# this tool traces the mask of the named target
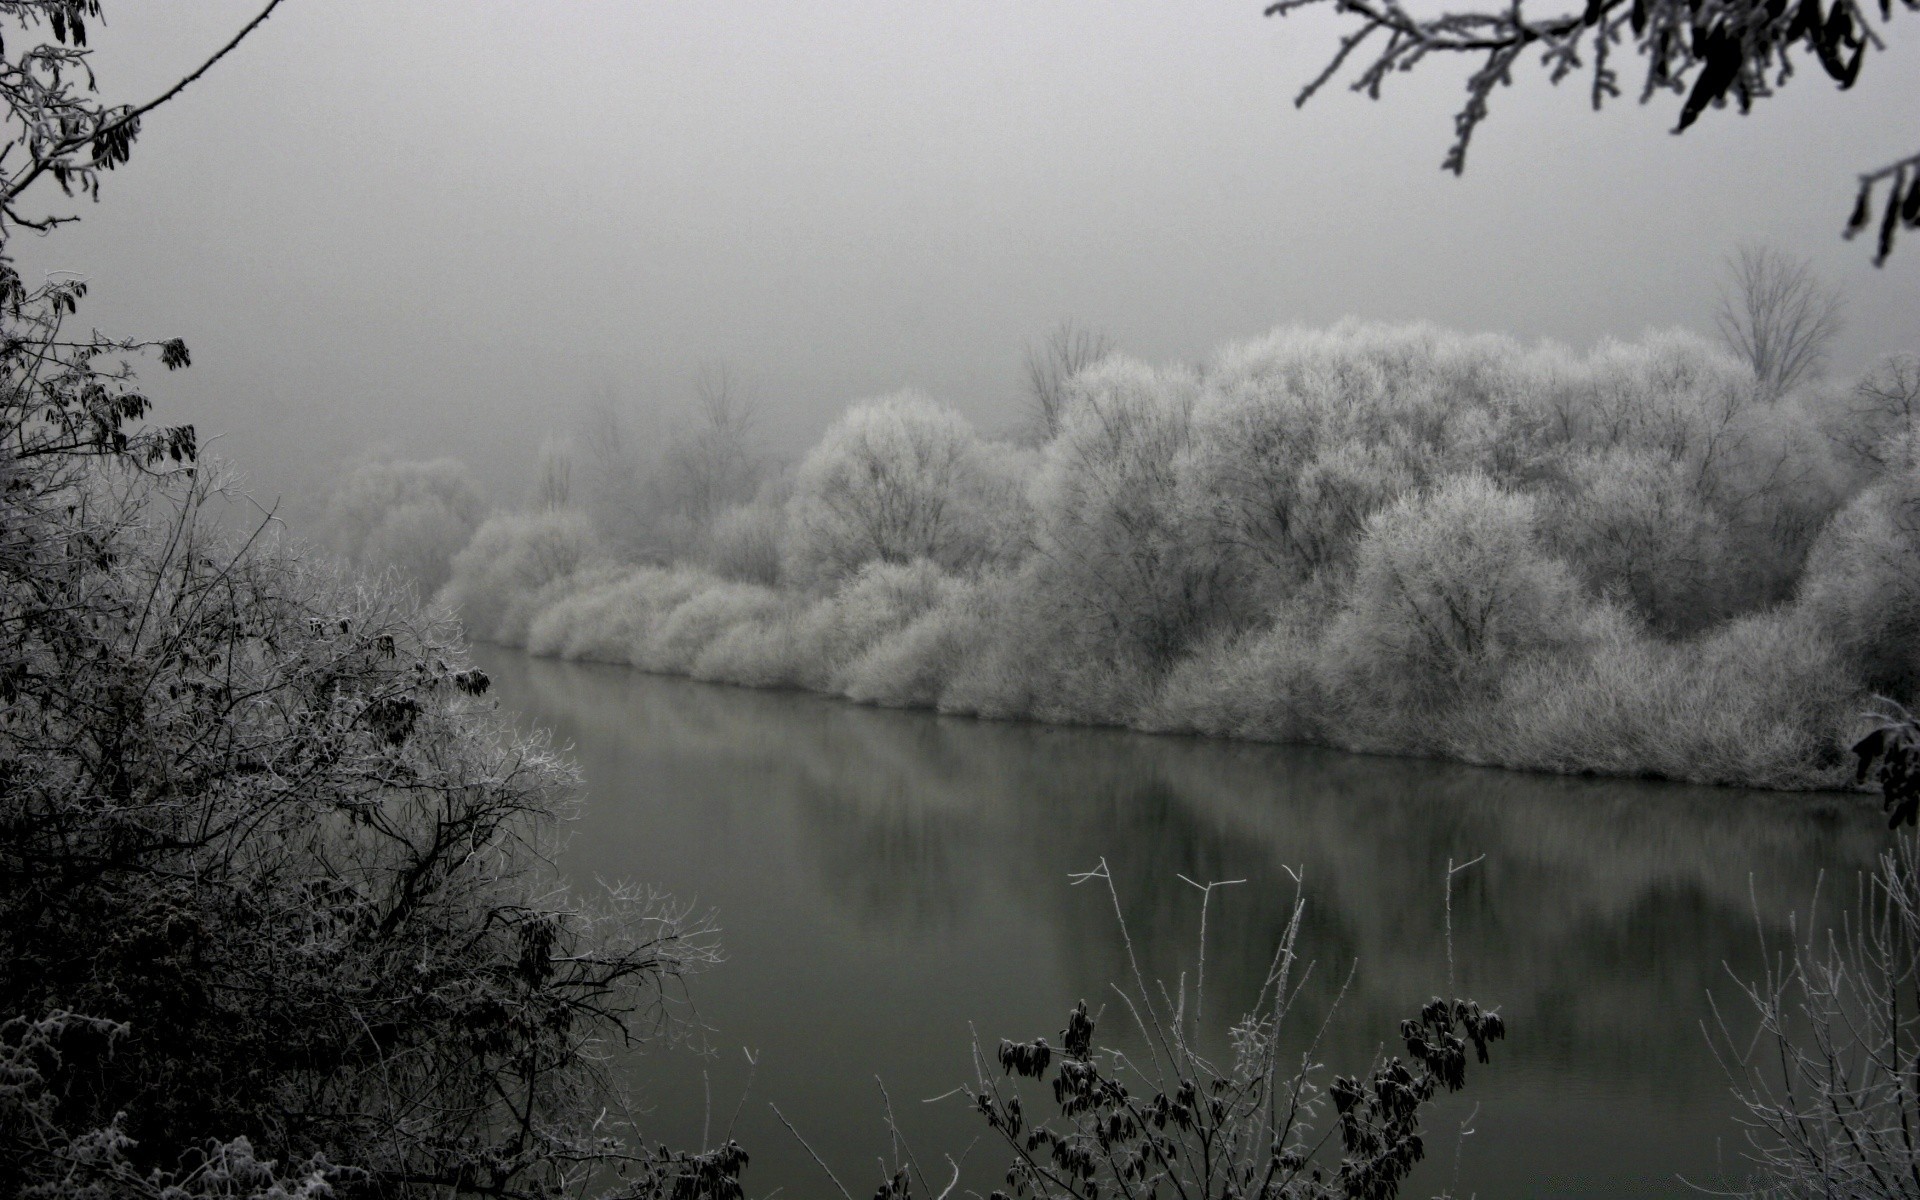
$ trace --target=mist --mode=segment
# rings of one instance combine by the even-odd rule
[[[296,524],[316,517],[341,474],[370,453],[467,460],[493,504],[520,504],[532,486],[532,446],[610,398],[640,427],[677,428],[702,365],[721,363],[758,399],[760,451],[795,461],[851,402],[915,387],[993,435],[1021,420],[1023,347],[1070,317],[1147,362],[1200,361],[1216,346],[1285,324],[1325,326],[1347,315],[1589,345],[1677,325],[1709,333],[1724,261],[1740,242],[1764,241],[1808,259],[1851,300],[1833,366],[1841,373],[1920,342],[1920,259],[1906,253],[1876,271],[1864,246],[1839,239],[1855,173],[1906,149],[1889,114],[1920,111],[1920,47],[1895,41],[1847,94],[1814,80],[1671,137],[1677,98],[1592,112],[1580,84],[1553,89],[1531,74],[1499,93],[1460,180],[1439,171],[1462,74],[1445,63],[1393,80],[1380,103],[1335,91],[1298,110],[1292,97],[1322,66],[1337,34],[1317,13],[1268,21],[1257,4],[1041,3],[985,11],[854,2],[787,11],[748,5],[341,3],[284,5],[237,53],[144,123],[137,154],[56,238],[18,240],[23,275],[78,271],[96,283],[86,316],[107,332],[185,337],[195,369],[145,381],[169,420],[189,420]],[[147,99],[191,69],[253,13],[248,3],[114,7],[95,59],[109,99]]]

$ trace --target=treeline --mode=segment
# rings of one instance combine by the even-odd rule
[[[1065,380],[1051,434],[1035,445],[984,439],[954,412],[910,392],[853,406],[791,473],[762,482],[750,498],[715,507],[668,552],[636,550],[600,493],[489,518],[450,561],[443,595],[477,635],[552,655],[954,713],[1294,741],[1521,767],[1791,788],[1842,783],[1845,737],[1872,693],[1910,700],[1920,679],[1920,367],[1893,358],[1853,385],[1775,393],[1718,348],[1679,332],[1576,352],[1420,327],[1348,323],[1326,330],[1287,329],[1222,351],[1204,367],[1160,367],[1109,356]]]

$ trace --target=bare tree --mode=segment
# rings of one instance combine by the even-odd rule
[[[549,435],[541,444],[536,470],[535,493],[535,507],[541,510],[555,510],[571,507],[572,499],[573,448],[566,440]]]
[[[760,417],[757,399],[725,362],[706,362],[699,367],[694,382],[696,425],[669,452],[667,469],[677,509],[697,528],[706,529],[725,507],[750,499],[758,483],[759,467],[751,448]]]
[[[1717,325],[1727,348],[1751,365],[1766,395],[1775,398],[1817,375],[1825,364],[1833,342],[1843,327],[1844,296],[1818,278],[1807,261],[1762,244],[1742,245],[1727,265],[1728,278],[1722,289]]]
[[[1029,344],[1024,355],[1036,433],[1042,441],[1050,440],[1059,432],[1066,395],[1066,384],[1076,374],[1111,355],[1115,348],[1106,336],[1068,319],[1060,323],[1037,345]]]

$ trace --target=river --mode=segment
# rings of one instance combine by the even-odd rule
[[[1777,945],[1825,872],[1827,894],[1847,894],[1889,838],[1868,797],[1768,794],[1642,782],[1562,778],[1301,748],[971,720],[873,709],[809,695],[737,689],[479,647],[503,709],[550,730],[584,769],[588,797],[562,864],[573,877],[650,882],[713,913],[724,932],[726,961],[694,980],[682,1044],[618,1059],[652,1137],[685,1146],[730,1130],[749,1150],[748,1195],[829,1196],[834,1187],[772,1110],[775,1105],[856,1196],[871,1195],[890,1150],[879,1078],[926,1173],[945,1183],[949,1153],[982,1193],[997,1182],[1007,1156],[958,1097],[924,1103],[972,1079],[971,1043],[1058,1035],[1075,1000],[1106,1007],[1099,1042],[1127,1037],[1112,984],[1132,977],[1111,899],[1100,882],[1074,887],[1069,877],[1106,861],[1145,974],[1170,980],[1195,973],[1201,893],[1180,880],[1245,880],[1212,893],[1206,944],[1206,1008],[1223,1028],[1260,986],[1301,879],[1307,907],[1300,949],[1313,964],[1294,1029],[1303,1038],[1339,999],[1319,1056],[1332,1071],[1362,1072],[1425,998],[1445,991],[1500,1008],[1510,1037],[1426,1123],[1427,1158],[1406,1196],[1669,1196],[1740,1181],[1743,1139],[1726,1079],[1702,1031],[1710,993],[1741,1023],[1748,1017],[1734,982],[1757,974],[1763,940]]]

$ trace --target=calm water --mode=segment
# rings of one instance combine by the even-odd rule
[[[1209,1010],[1236,1013],[1263,976],[1294,891],[1288,868],[1304,872],[1308,908],[1304,954],[1318,964],[1307,993],[1321,1009],[1353,972],[1323,1059],[1333,1070],[1360,1071],[1425,997],[1448,989],[1442,882],[1448,860],[1486,859],[1454,879],[1455,993],[1501,1007],[1511,1038],[1427,1127],[1429,1159],[1408,1196],[1681,1196],[1743,1175],[1728,1089],[1700,1030],[1710,990],[1740,1014],[1728,969],[1746,978],[1792,908],[1805,908],[1822,870],[1836,893],[1872,861],[1886,836],[1868,801],[1534,776],[1310,750],[952,719],[536,659],[481,647],[503,707],[551,729],[585,769],[590,796],[564,864],[576,876],[649,881],[718,913],[728,959],[696,981],[693,996],[709,1053],[661,1048],[624,1067],[651,1110],[648,1134],[684,1146],[731,1127],[750,1152],[749,1195],[826,1196],[832,1187],[769,1110],[777,1103],[856,1196],[871,1194],[888,1147],[877,1075],[925,1166],[967,1149],[985,1129],[957,1100],[921,1103],[970,1079],[970,1028],[983,1042],[1057,1034],[1075,999],[1098,1005],[1127,970],[1108,896],[1067,878],[1107,859],[1148,972],[1172,978],[1193,964],[1198,894],[1176,878],[1248,880],[1215,894],[1207,935]],[[984,1136],[965,1160],[968,1179],[985,1191],[1006,1161]],[[1113,1006],[1100,1041],[1120,1035]]]

